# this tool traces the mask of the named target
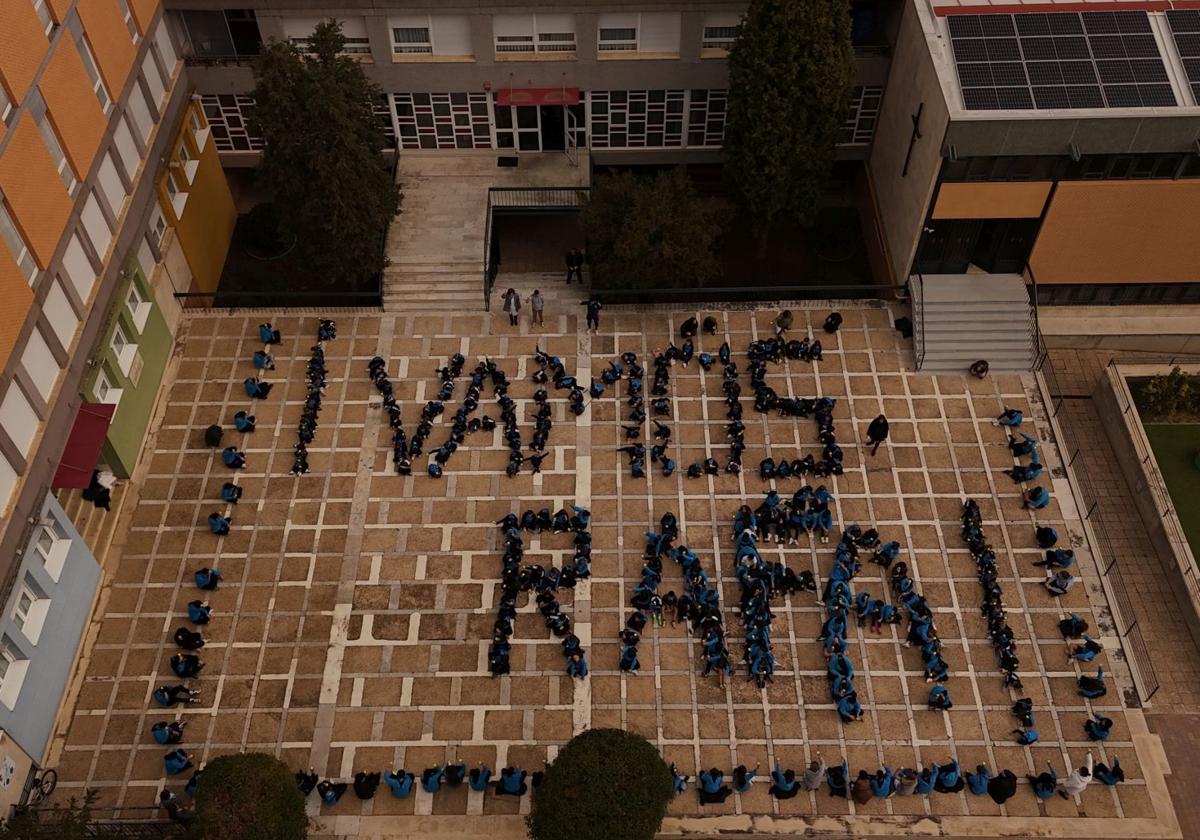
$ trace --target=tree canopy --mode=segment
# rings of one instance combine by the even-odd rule
[[[303,55],[292,43],[271,41],[255,60],[255,118],[265,145],[258,176],[273,195],[280,226],[296,237],[299,255],[314,274],[331,283],[340,279],[360,280],[382,270],[385,261],[381,245],[388,226],[399,210],[400,194],[380,153],[385,143],[372,111],[383,92],[369,81],[358,63],[342,53],[345,42],[340,23],[331,18],[318,24]]]
[[[264,753],[246,753],[219,757],[207,763],[197,793],[195,813],[196,837],[200,840],[302,840],[307,836],[308,823],[303,797],[298,788],[292,772],[282,761]]]
[[[697,285],[718,275],[719,266],[713,250],[720,228],[715,202],[699,196],[682,167],[647,176],[635,176],[627,172],[596,177],[592,187],[589,202],[583,213],[583,224],[587,238],[593,285],[599,288],[666,287]]]
[[[616,729],[593,729],[581,733],[566,745],[547,769],[542,784],[534,790],[533,809],[527,823],[533,840],[651,840],[659,829],[674,791],[671,771],[653,745],[640,736]]]
[[[850,6],[845,0],[751,0],[729,55],[729,111],[724,144],[728,183],[741,211],[747,214],[758,237],[763,239],[777,223],[790,220],[809,225],[821,207],[824,192],[832,167],[839,128],[845,120],[855,72],[855,58],[850,36]]]

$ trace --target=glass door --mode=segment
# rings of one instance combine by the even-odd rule
[[[496,145],[498,149],[514,149],[519,152],[542,152],[541,135],[541,122],[538,106],[497,105],[494,108],[496,131]]]

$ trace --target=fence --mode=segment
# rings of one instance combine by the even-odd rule
[[[1039,331],[1037,365],[1050,400],[1047,410],[1055,429],[1060,446],[1060,456],[1076,481],[1077,495],[1084,508],[1084,522],[1107,561],[1102,571],[1111,599],[1118,632],[1128,653],[1128,663],[1143,702],[1148,702],[1160,688],[1160,682],[1149,654],[1149,648],[1130,594],[1137,587],[1132,574],[1128,574],[1118,548],[1119,542],[1111,532],[1100,510],[1100,495],[1084,460],[1075,466],[1080,452],[1086,447],[1091,450],[1091,441],[1069,437],[1058,418],[1067,399],[1091,399],[1091,388],[1073,387],[1072,382],[1085,383],[1085,378],[1069,378],[1057,366]],[[1183,572],[1184,583],[1191,598],[1200,598],[1200,584],[1193,565]],[[1171,510],[1170,499],[1150,490],[1158,510],[1164,514]],[[1132,402],[1117,390],[1118,405],[1123,414],[1133,410]],[[1145,363],[1151,359],[1145,355],[1124,360],[1127,364]],[[1146,465],[1153,456],[1139,449],[1138,456]],[[1187,544],[1184,534],[1169,534],[1169,538]],[[1108,362],[1109,367],[1123,363],[1115,354]],[[1175,523],[1168,521],[1163,525],[1170,533]],[[1168,366],[1173,366],[1178,359],[1171,357]],[[1143,486],[1135,489],[1135,493],[1149,489]]]
[[[863,285],[765,285],[732,287],[646,288],[618,289],[592,288],[592,295],[605,304],[657,304],[721,302],[731,304],[749,304],[766,301],[862,299],[889,300],[897,299],[905,287],[896,285],[867,284]]]

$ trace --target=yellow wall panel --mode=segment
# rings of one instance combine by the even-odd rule
[[[6,248],[0,247],[0,298],[4,303],[4,317],[0,319],[0,368],[4,367],[12,353],[17,338],[22,328],[33,301],[33,293],[12,256]]]
[[[77,9],[106,85],[114,97],[120,96],[136,56],[136,50],[126,26],[117,0],[78,0]]]
[[[946,183],[941,185],[932,218],[941,219],[1036,218],[1040,216],[1051,185],[1047,182],[1012,182],[972,183]]]
[[[0,0],[0,75],[14,103],[20,103],[31,86],[49,45],[31,2],[21,2],[17,0]]]
[[[193,286],[195,291],[213,291],[217,288],[236,222],[237,212],[213,141],[210,136],[204,151],[198,157],[199,166],[189,190],[189,197],[182,216],[175,224],[175,232],[193,275]],[[183,131],[180,136],[191,134],[186,112],[182,119]],[[169,207],[164,186],[161,196],[164,206]],[[172,146],[172,158],[179,145],[178,136]],[[188,145],[194,154],[194,146]],[[198,108],[194,103],[189,108]]]
[[[1106,283],[1161,283],[1200,282],[1200,180],[1185,179],[1144,181],[1060,182],[1032,254],[1030,262],[1039,284]]]
[[[0,187],[18,225],[39,265],[44,268],[49,264],[67,223],[73,204],[59,175],[35,123],[28,115],[22,115],[0,159]]]
[[[65,153],[79,178],[86,178],[104,135],[108,120],[101,109],[77,48],[69,38],[63,38],[59,42],[39,82],[39,87],[47,104],[50,117],[62,140]]]
[[[140,31],[144,34],[148,32],[150,25],[159,6],[159,0],[128,0],[136,22]]]

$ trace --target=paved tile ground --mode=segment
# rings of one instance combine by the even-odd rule
[[[832,397],[846,472],[830,481],[837,523],[873,526],[903,545],[902,556],[934,610],[951,669],[952,712],[929,711],[918,651],[905,649],[900,629],[849,634],[866,719],[843,726],[831,706],[817,636],[822,614],[809,593],[776,604],[774,683],[760,691],[740,673],[723,688],[699,674],[697,645],[682,626],[646,632],[639,676],[620,675],[616,635],[640,570],[644,532],[669,510],[721,592],[734,659],[741,659],[729,524],[741,503],[757,504],[767,487],[754,470],[760,458],[820,454],[813,422],[758,415],[746,398],[747,472],[687,480],[686,464],[725,451],[720,374],[676,366],[672,371],[672,456],[681,468],[674,476],[632,480],[619,444],[623,403],[601,398],[577,422],[558,401],[544,473],[506,479],[499,437],[485,447],[477,435],[448,462],[446,479],[395,476],[390,470],[390,443],[364,369],[373,354],[385,355],[410,430],[421,404],[436,392],[435,369],[453,352],[492,358],[513,377],[529,436],[534,346],[556,353],[584,379],[617,353],[660,349],[689,312],[626,311],[607,316],[601,336],[580,336],[575,315],[551,313],[539,334],[484,314],[416,318],[339,313],[339,338],[326,348],[330,381],[307,476],[287,477],[315,316],[271,318],[283,332],[271,399],[254,406],[260,429],[244,439],[249,468],[238,476],[246,492],[227,538],[212,537],[203,523],[229,473],[200,442],[203,427],[248,406],[241,387],[256,343],[256,313],[192,315],[185,323],[179,367],[150,451],[124,549],[107,591],[83,687],[58,764],[63,796],[94,786],[109,806],[150,804],[163,784],[162,753],[147,736],[151,722],[171,715],[148,706],[150,691],[170,678],[171,633],[183,620],[194,568],[217,564],[227,579],[214,595],[201,703],[180,713],[189,724],[185,746],[203,760],[244,749],[263,750],[342,779],[359,769],[420,768],[449,760],[539,768],[582,726],[620,726],[643,734],[688,773],[710,766],[800,767],[818,751],[854,769],[941,762],[954,753],[967,768],[984,761],[1022,774],[1051,762],[1062,773],[1092,750],[1098,761],[1119,756],[1129,781],[1116,789],[1093,784],[1078,801],[1039,802],[1024,788],[1002,808],[968,794],[876,800],[861,808],[822,793],[777,803],[762,784],[702,812],[691,790],[671,805],[672,826],[719,830],[695,817],[728,814],[730,819],[851,817],[822,823],[828,831],[870,819],[898,827],[936,816],[942,833],[989,834],[1027,824],[1030,835],[1168,837],[1174,823],[1156,739],[1146,734],[1141,710],[1123,708],[1119,682],[1101,702],[1080,699],[1056,622],[1072,610],[1100,629],[1107,650],[1096,662],[1120,674],[1122,658],[1092,560],[1065,480],[1053,479],[1055,502],[1035,516],[1075,544],[1083,584],[1056,602],[1041,588],[1031,513],[1022,509],[1004,434],[989,422],[1005,405],[1025,409],[1031,434],[1050,436],[1032,378],[919,377],[887,308],[849,305],[821,363],[773,366],[767,382],[783,395]],[[505,513],[578,501],[591,506],[595,544],[592,581],[559,596],[589,650],[592,677],[584,684],[567,679],[558,645],[528,603],[517,620],[510,678],[491,679],[485,665],[501,563],[495,521]],[[1005,600],[1043,741],[1030,748],[1013,744],[1012,692],[1003,688],[980,611],[981,591],[957,524],[965,497],[977,499],[1001,563]],[[334,834],[400,837],[421,825],[483,831],[485,823],[438,822],[439,816],[484,815],[493,834],[529,805],[461,789],[396,801],[384,792],[368,803],[349,796],[321,814]],[[726,338],[738,354],[744,394],[750,394],[743,349],[767,333],[774,311],[726,311],[717,337],[697,341],[711,353]],[[834,546],[804,541],[797,547],[764,546],[763,555],[826,578]],[[557,564],[569,556],[564,536],[526,539],[528,561]],[[868,421],[883,410],[891,420],[891,440],[873,457],[862,446]],[[1113,718],[1114,736],[1102,745],[1088,745],[1081,727],[1092,713]],[[890,598],[879,567],[867,564],[854,586]],[[827,308],[799,310],[796,331],[819,327]],[[667,565],[663,589],[683,587],[678,571]],[[1047,468],[1060,468],[1054,446],[1042,448]],[[789,478],[779,488],[788,495],[801,485]],[[435,425],[431,449],[449,432]]]

